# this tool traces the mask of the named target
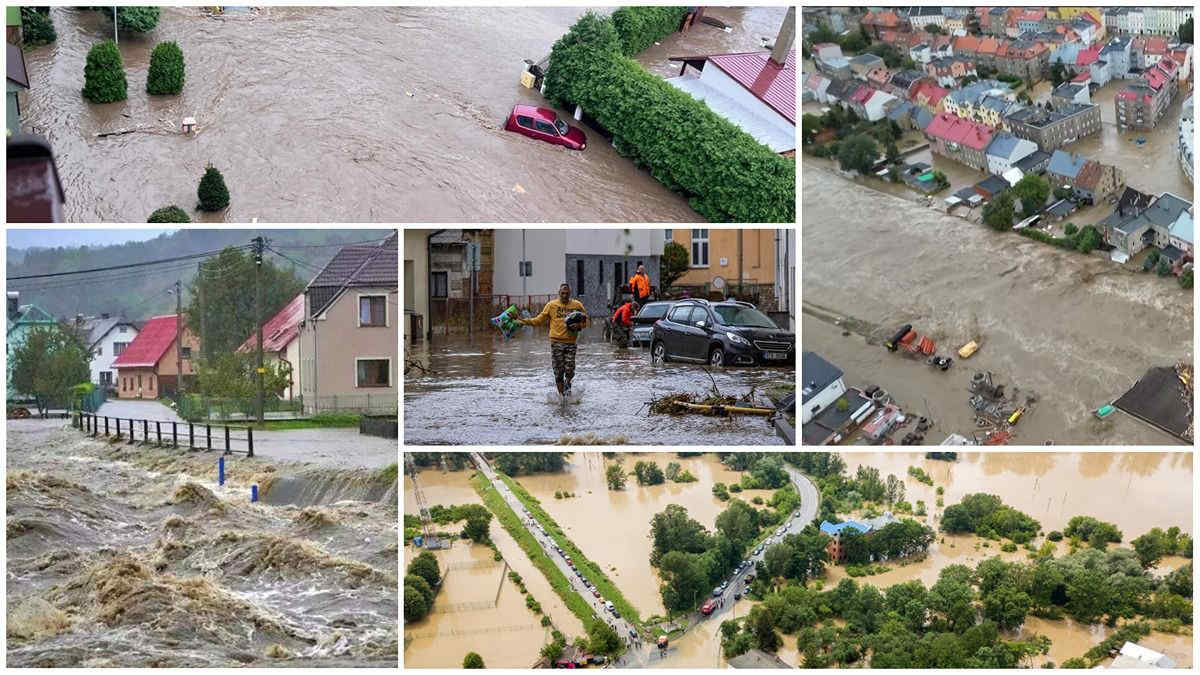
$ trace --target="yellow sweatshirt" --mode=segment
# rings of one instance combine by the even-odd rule
[[[550,320],[549,339],[554,342],[576,343],[576,335],[567,330],[565,319],[569,314],[575,311],[585,312],[585,308],[579,300],[573,299],[564,304],[557,297],[546,304],[543,310],[536,316],[522,322],[531,325],[540,325]],[[583,325],[587,325],[586,318]]]

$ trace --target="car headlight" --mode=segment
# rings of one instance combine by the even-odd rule
[[[732,342],[736,344],[740,344],[746,346],[751,346],[751,343],[744,337],[739,334],[732,332],[727,332],[726,334],[728,339]]]

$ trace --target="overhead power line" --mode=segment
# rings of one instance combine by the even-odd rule
[[[27,275],[5,278],[9,282],[14,281],[60,277],[64,276],[144,267],[154,265],[214,256],[221,253],[223,249],[164,259],[89,269],[31,275]],[[228,247],[238,250],[248,249],[251,245]]]
[[[353,242],[333,243],[329,244],[313,245],[296,244],[285,242],[278,242],[268,239],[268,242],[272,245],[280,248],[295,249],[330,248],[374,244],[378,244],[386,240],[389,237],[384,237],[379,239]]]

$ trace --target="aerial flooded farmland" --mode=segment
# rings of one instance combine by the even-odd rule
[[[1129,659],[1150,658],[1191,667],[1192,458],[1190,453],[600,453],[405,453],[405,665],[412,667],[459,667],[479,659],[488,667],[870,667],[1119,667]]]

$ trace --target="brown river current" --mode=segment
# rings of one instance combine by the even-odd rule
[[[944,487],[944,504],[955,504],[966,494],[988,491],[1040,521],[1043,530],[1062,529],[1073,515],[1091,515],[1121,528],[1125,544],[1152,528],[1176,526],[1192,534],[1192,457],[1190,453],[962,453],[956,463],[924,459],[923,453],[841,453],[851,474],[861,463],[905,480],[907,502],[925,501],[930,516],[918,519],[936,526],[942,509],[936,508],[936,486]],[[589,558],[602,566],[643,618],[662,612],[657,575],[649,564],[649,519],[673,502],[710,529],[725,505],[711,495],[712,482],[736,483],[741,475],[721,465],[714,454],[679,459],[674,453],[622,453],[618,456],[627,471],[637,460],[676,461],[700,479],[694,483],[639,487],[633,481],[625,491],[607,491],[602,457],[596,452],[572,452],[564,473],[524,476],[517,478]],[[405,665],[455,668],[467,650],[480,651],[489,667],[526,667],[549,639],[507,581],[500,583],[501,569],[486,548],[457,542],[453,549],[436,553],[443,563],[459,567],[450,573],[471,580],[470,586],[449,584],[435,603],[473,603],[500,597],[495,607],[438,614],[406,627]],[[1026,561],[1026,552],[1005,553],[979,537],[939,535],[925,560],[891,563],[890,571],[857,580],[881,587],[916,579],[931,587],[942,568],[952,564],[975,565],[996,554],[1011,561]],[[1049,654],[1034,660],[1035,667],[1048,660],[1057,663],[1081,654],[1110,635],[1108,627],[1028,617],[1019,634],[1042,633],[1053,640]],[[705,621],[674,642],[666,659],[650,655],[649,667],[687,668],[727,667],[718,646],[719,621]],[[563,632],[572,637],[580,628],[504,530],[493,523],[492,532],[502,553]],[[419,476],[427,505],[479,502],[469,482],[471,471],[448,472],[425,470]],[[1184,668],[1192,663],[1191,637],[1154,632],[1140,643],[1166,653]],[[778,655],[791,665],[800,665],[794,636],[786,636]],[[1171,555],[1159,563],[1153,574],[1162,575],[1191,561]],[[919,466],[934,479],[933,488],[907,475],[908,466]],[[822,581],[827,588],[846,577],[844,567],[830,567]],[[743,598],[722,619],[745,616],[755,602]],[[417,505],[406,481],[405,513],[414,513]],[[476,631],[505,638],[470,641]],[[739,497],[769,496],[770,491],[745,491]],[[1068,554],[1067,541],[1059,543],[1056,556]],[[555,491],[572,492],[574,497],[556,500]]]
[[[684,199],[617,154],[594,130],[585,130],[595,141],[583,152],[574,152],[503,131],[504,120],[515,103],[546,105],[541,95],[518,84],[523,59],[542,60],[553,44],[588,7],[441,7],[263,7],[210,18],[204,8],[164,8],[159,24],[149,35],[122,34],[119,41],[128,82],[128,101],[103,105],[87,103],[81,96],[85,58],[92,44],[112,37],[112,22],[101,13],[57,6],[51,10],[59,41],[25,54],[31,83],[24,125],[51,140],[67,197],[66,220],[142,222],[155,208],[175,203],[205,221],[335,221],[478,222],[699,221]],[[659,75],[676,75],[665,56],[759,50],[759,37],[775,37],[785,8],[715,8],[709,12],[734,26],[728,33],[706,26],[669,38],[640,57],[648,68]],[[149,54],[155,42],[177,40],[185,54],[187,81],[181,96],[152,97],[144,93]],[[217,214],[194,212],[197,182],[210,162],[223,172],[231,193],[231,207]],[[195,116],[199,132],[189,137],[178,133],[182,118]],[[98,138],[97,134],[130,130],[134,133]]]
[[[86,438],[60,421],[8,420],[6,482],[7,664],[12,667],[266,667],[289,666],[394,667],[397,659],[397,520],[394,482],[379,501],[349,499],[341,487],[347,472],[310,473],[306,465],[230,456],[226,462],[226,485],[217,486],[217,454],[135,446]],[[324,483],[318,491],[339,498],[282,505],[249,502],[250,484],[258,484],[266,496],[285,473],[293,482]],[[376,478],[363,472],[363,485]]]

